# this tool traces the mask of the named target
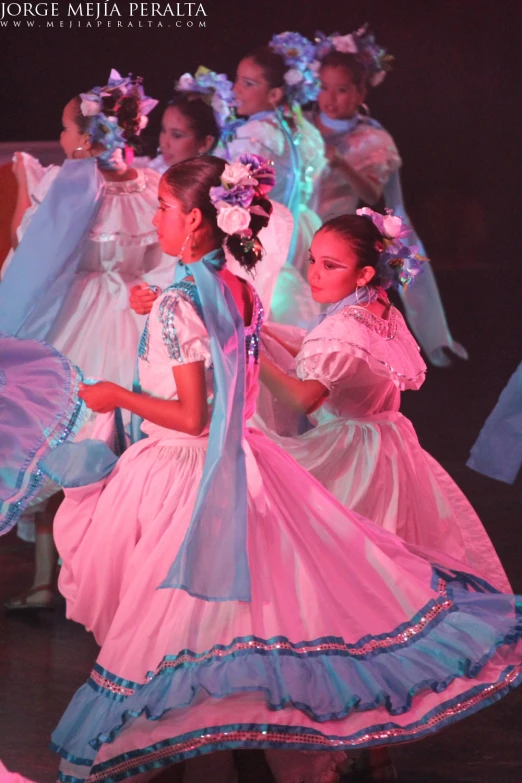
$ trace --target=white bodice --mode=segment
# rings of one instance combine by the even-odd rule
[[[177,399],[177,392],[173,369],[182,365],[202,361],[205,367],[207,388],[207,398],[210,406],[213,398],[213,374],[210,339],[203,320],[197,289],[194,283],[184,281],[167,288],[155,302],[148,318],[139,347],[139,375],[141,387],[144,392],[163,399]],[[251,324],[245,328],[246,372],[246,389],[245,420],[251,417],[255,409],[258,390],[258,377],[259,337],[264,314],[259,296],[254,292],[254,304]],[[145,421],[141,426],[146,435],[172,438],[172,431]]]
[[[310,418],[315,425],[336,419],[357,419],[389,411],[398,411],[400,404],[400,391],[407,389],[418,389],[424,381],[426,368],[418,347],[398,310],[392,307],[389,318],[385,320],[359,306],[348,306],[338,313],[326,318],[306,336],[295,361],[295,372],[301,380],[318,379],[330,392],[324,404]]]

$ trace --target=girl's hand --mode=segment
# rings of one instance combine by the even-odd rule
[[[130,289],[129,304],[132,310],[141,315],[148,315],[150,312],[155,301],[159,296],[161,292],[159,288],[151,288],[147,283],[142,283],[142,284],[134,286]]]
[[[112,411],[119,406],[120,392],[122,388],[116,384],[109,382],[100,382],[93,385],[80,384],[79,393],[79,397],[84,400],[88,408],[98,413],[107,413]]]
[[[24,162],[23,156],[20,152],[16,152],[13,156],[13,160],[12,171],[19,185],[24,185],[27,183],[27,179]]]

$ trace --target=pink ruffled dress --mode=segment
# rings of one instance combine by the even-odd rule
[[[251,601],[206,601],[179,589],[159,589],[187,532],[203,471],[208,435],[194,437],[146,423],[147,438],[128,448],[107,480],[69,492],[56,518],[55,537],[63,563],[59,586],[67,601],[67,615],[93,631],[102,648],[87,683],[75,695],[53,736],[53,745],[62,758],[58,780],[97,783],[133,778],[205,753],[236,748],[264,748],[279,783],[319,783],[347,749],[420,738],[501,697],[522,678],[521,630],[516,598],[499,594],[477,577],[437,566],[410,552],[402,540],[344,508],[291,457],[257,430],[244,429],[248,492],[248,559],[252,592]],[[213,374],[210,346],[193,284],[172,285],[154,304],[140,348],[140,380],[144,391],[163,398],[177,399],[172,369],[186,363],[204,361],[211,403]],[[262,314],[258,299],[251,326],[245,330],[247,358],[245,417],[253,415],[258,389],[258,347]],[[308,755],[295,757],[290,751],[306,751]]]

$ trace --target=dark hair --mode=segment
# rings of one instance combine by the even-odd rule
[[[347,214],[333,218],[324,223],[317,233],[325,231],[333,232],[350,244],[356,255],[359,268],[370,267],[376,270],[376,274],[372,279],[369,284],[376,287],[382,284],[378,271],[378,265],[383,247],[383,236],[369,217]]]
[[[122,134],[127,144],[134,146],[138,146],[138,137],[140,129],[140,103],[137,95],[132,95],[124,96],[121,92],[116,90],[109,96],[102,97],[101,112],[109,117],[116,117],[118,126],[123,130]],[[81,104],[82,100],[79,95],[72,99],[75,106],[75,122],[78,128],[81,133],[88,133],[90,128],[91,118],[83,115],[81,111]]]
[[[211,149],[215,148],[220,136],[220,131],[216,121],[213,109],[198,93],[188,92],[176,92],[173,97],[168,103],[167,108],[172,107],[177,109],[187,120],[197,139],[202,140],[209,136],[214,137],[214,143]]]
[[[210,155],[185,160],[169,168],[163,178],[172,194],[181,204],[184,212],[188,213],[192,208],[198,208],[204,217],[210,224],[217,238],[224,242],[227,248],[243,268],[250,270],[260,261],[263,253],[262,245],[258,237],[259,232],[268,225],[272,208],[271,202],[265,198],[254,198],[253,205],[261,207],[267,215],[251,214],[250,225],[253,237],[246,239],[236,234],[227,236],[217,225],[217,210],[210,200],[210,188],[221,186],[221,178],[226,164],[224,160]]]
[[[354,54],[341,52],[334,50],[324,56],[320,62],[321,68],[326,67],[334,67],[346,69],[351,75],[354,85],[359,89],[366,89],[370,86],[369,81],[369,73],[364,63]]]
[[[264,78],[267,82],[270,88],[285,88],[285,74],[287,70],[284,59],[281,55],[274,52],[268,46],[261,47],[246,55],[243,59],[251,59],[262,69]]]

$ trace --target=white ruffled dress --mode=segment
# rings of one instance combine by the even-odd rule
[[[302,380],[318,380],[328,389],[329,395],[323,405],[308,418],[315,427],[302,435],[290,437],[288,433],[297,431],[296,417],[271,399],[265,388],[259,409],[272,437],[349,509],[364,516],[412,544],[441,551],[475,568],[500,590],[510,591],[509,583],[495,550],[475,511],[449,475],[420,445],[411,422],[399,412],[401,391],[419,389],[425,378],[426,366],[400,312],[393,307],[386,321],[359,306],[350,306],[327,318],[306,336],[294,330],[288,335],[279,327],[282,336],[303,341],[295,360],[273,339],[263,337],[263,347],[276,363]]]

